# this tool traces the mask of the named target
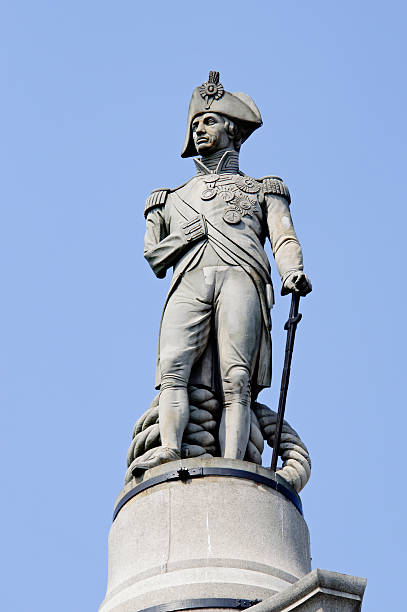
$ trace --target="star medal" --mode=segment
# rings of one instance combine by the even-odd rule
[[[252,194],[260,192],[260,184],[253,179],[247,176],[239,176],[236,180],[236,184],[239,189],[244,192]]]
[[[237,224],[241,221],[242,216],[241,213],[237,207],[232,205],[233,206],[228,206],[225,210],[223,216],[223,220],[227,223],[232,225]]]
[[[241,209],[244,211],[249,211],[252,209],[253,205],[252,201],[245,195],[242,195],[236,199],[236,205]]]

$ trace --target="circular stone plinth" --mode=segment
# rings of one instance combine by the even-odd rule
[[[122,490],[115,505],[115,518],[109,535],[109,570],[107,594],[99,612],[136,612],[147,608],[181,601],[206,599],[261,600],[282,590],[310,571],[310,550],[308,529],[302,516],[299,498],[283,479],[277,477],[269,470],[248,462],[220,458],[204,459],[195,458],[168,463],[148,471],[141,478],[135,479]]]

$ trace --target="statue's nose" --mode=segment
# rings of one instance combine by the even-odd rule
[[[199,121],[196,130],[197,134],[204,133],[205,133],[205,126],[203,122],[201,121]]]

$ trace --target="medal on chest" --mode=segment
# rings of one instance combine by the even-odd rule
[[[224,200],[226,206],[223,216],[223,220],[227,223],[232,225],[237,224],[241,221],[243,216],[247,215],[252,216],[256,209],[257,201],[257,194],[260,190],[260,184],[250,177],[238,175],[222,175],[210,174],[202,177],[204,184],[204,188],[201,194],[202,200],[207,201],[211,200],[217,196]]]

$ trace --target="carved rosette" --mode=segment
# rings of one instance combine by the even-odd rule
[[[214,71],[210,71],[208,81],[204,83],[200,86],[199,90],[201,97],[205,100],[206,104],[206,109],[209,110],[211,105],[213,101],[221,99],[224,94],[224,90],[223,86],[219,81],[219,72]]]

